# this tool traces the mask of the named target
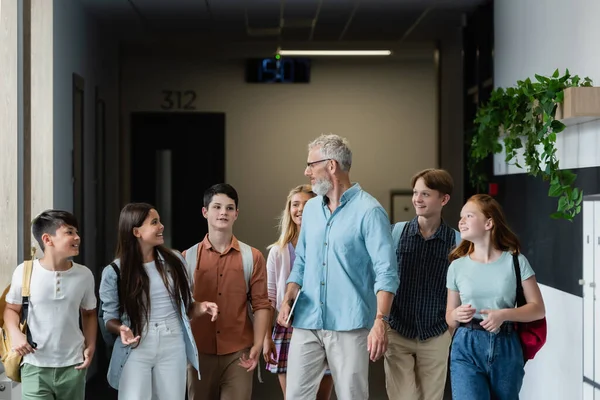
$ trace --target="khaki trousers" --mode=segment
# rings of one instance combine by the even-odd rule
[[[387,394],[390,400],[443,400],[447,372],[449,348],[451,343],[452,337],[449,331],[439,336],[422,341],[415,339],[409,339],[402,336],[396,331],[388,328],[388,348],[385,354],[384,364]]]
[[[367,350],[367,339],[369,332],[366,328],[349,331],[306,330],[295,327],[292,336],[288,358],[286,400],[314,400],[327,365],[329,366],[333,378],[336,396],[340,400],[367,400],[369,393],[368,377],[369,367],[369,354]]]
[[[197,372],[191,365],[188,365],[187,377],[188,395],[188,400],[251,400],[254,371],[248,372],[243,368],[238,365],[239,360],[243,353],[248,353],[249,349],[248,349],[225,355],[217,355],[199,354],[199,360],[201,379],[198,381]]]

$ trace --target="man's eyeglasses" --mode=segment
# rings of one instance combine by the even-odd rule
[[[313,165],[319,163],[326,161],[333,160],[330,158],[325,158],[327,159],[322,159],[317,161],[309,162],[307,162],[307,168],[312,169]]]

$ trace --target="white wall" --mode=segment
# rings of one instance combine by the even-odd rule
[[[600,2],[593,0],[574,0],[567,2],[560,0],[503,0],[494,2],[495,46],[494,79],[495,86],[504,87],[515,85],[516,81],[529,77],[533,78],[534,74],[550,75],[557,67],[563,72],[567,67],[574,75],[589,76],[600,84],[600,54],[597,50],[597,41],[600,36],[600,26],[596,17],[600,14]]]
[[[536,400],[540,399],[549,400],[582,399],[582,370],[583,358],[581,349],[583,345],[582,336],[582,298],[561,291],[548,286],[539,284],[545,302],[548,331],[547,341],[545,345],[535,357],[526,364],[524,381],[520,396],[521,400]]]
[[[534,74],[550,75],[558,67],[562,74],[567,67],[572,74],[591,77],[600,86],[600,54],[597,50],[597,41],[600,36],[600,26],[596,17],[600,14],[600,2],[593,0],[575,0],[568,3],[560,0],[503,0],[494,2],[495,24],[495,86],[500,87],[514,86],[519,79],[534,78]],[[548,324],[548,342],[536,358],[526,368],[526,375],[521,399],[582,399],[582,297],[570,295],[540,284],[546,305]],[[600,121],[593,121],[583,124],[571,126],[557,136],[557,155],[562,168],[576,168],[600,166]],[[514,166],[507,166],[503,161],[504,155],[496,155],[495,160],[495,174],[525,173]]]
[[[161,89],[194,90],[199,94],[195,105],[198,112],[226,112],[226,180],[239,190],[241,209],[235,232],[261,250],[276,239],[275,220],[284,204],[287,193],[294,185],[306,182],[303,172],[305,168],[307,143],[320,134],[330,132],[346,136],[350,141],[354,155],[351,177],[376,197],[387,208],[389,204],[389,189],[410,188],[410,177],[420,169],[437,166],[436,84],[432,50],[427,58],[406,60],[380,59],[346,60],[314,59],[311,72],[311,83],[290,85],[248,84],[244,82],[244,63],[242,59],[212,61],[197,49],[163,57],[155,47],[153,55],[124,52],[122,67],[122,104],[124,141],[128,142],[130,113],[142,111],[161,111]],[[125,179],[124,192],[129,183]]]
[[[503,0],[494,2],[495,34],[494,82],[496,87],[508,87],[516,85],[517,80],[534,79],[535,74],[550,75],[558,68],[562,75],[567,68],[571,74],[576,74],[582,77],[589,76],[594,81],[596,86],[600,85],[600,54],[597,43],[600,33],[597,17],[600,13],[600,2],[593,0],[574,0],[569,3],[559,0]],[[557,156],[562,168],[580,168],[600,166],[600,124],[597,120],[569,127],[557,136]],[[526,173],[514,165],[506,165],[503,154],[497,154],[495,158],[495,175]]]

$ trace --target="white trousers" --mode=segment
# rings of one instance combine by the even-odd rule
[[[344,332],[320,330],[307,330],[294,328],[291,340],[288,357],[286,399],[291,400],[314,400],[327,363],[331,371],[336,395],[339,400],[367,400],[369,396],[368,378],[369,364],[369,355],[367,349],[367,339],[369,331],[365,329]]]
[[[119,384],[119,391],[118,396],[119,400],[184,400],[186,389],[186,374],[187,362],[184,337],[180,319],[176,317],[165,321],[149,323],[138,347],[132,350],[123,369]]]

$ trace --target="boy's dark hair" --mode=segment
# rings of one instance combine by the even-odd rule
[[[50,209],[42,212],[32,222],[32,233],[39,245],[42,251],[45,251],[42,237],[45,233],[53,236],[56,234],[57,229],[64,225],[71,226],[78,230],[78,223],[74,215],[66,211]]]
[[[411,184],[413,190],[419,178],[423,178],[425,185],[430,189],[435,190],[439,192],[443,195],[447,194],[452,195],[454,185],[452,177],[447,171],[441,169],[430,168],[421,171],[412,177]]]
[[[224,183],[219,183],[221,184],[216,184],[212,186],[204,192],[203,203],[204,207],[208,208],[210,203],[215,195],[223,194],[234,200],[236,208],[238,210],[238,196],[237,192],[231,185]]]

